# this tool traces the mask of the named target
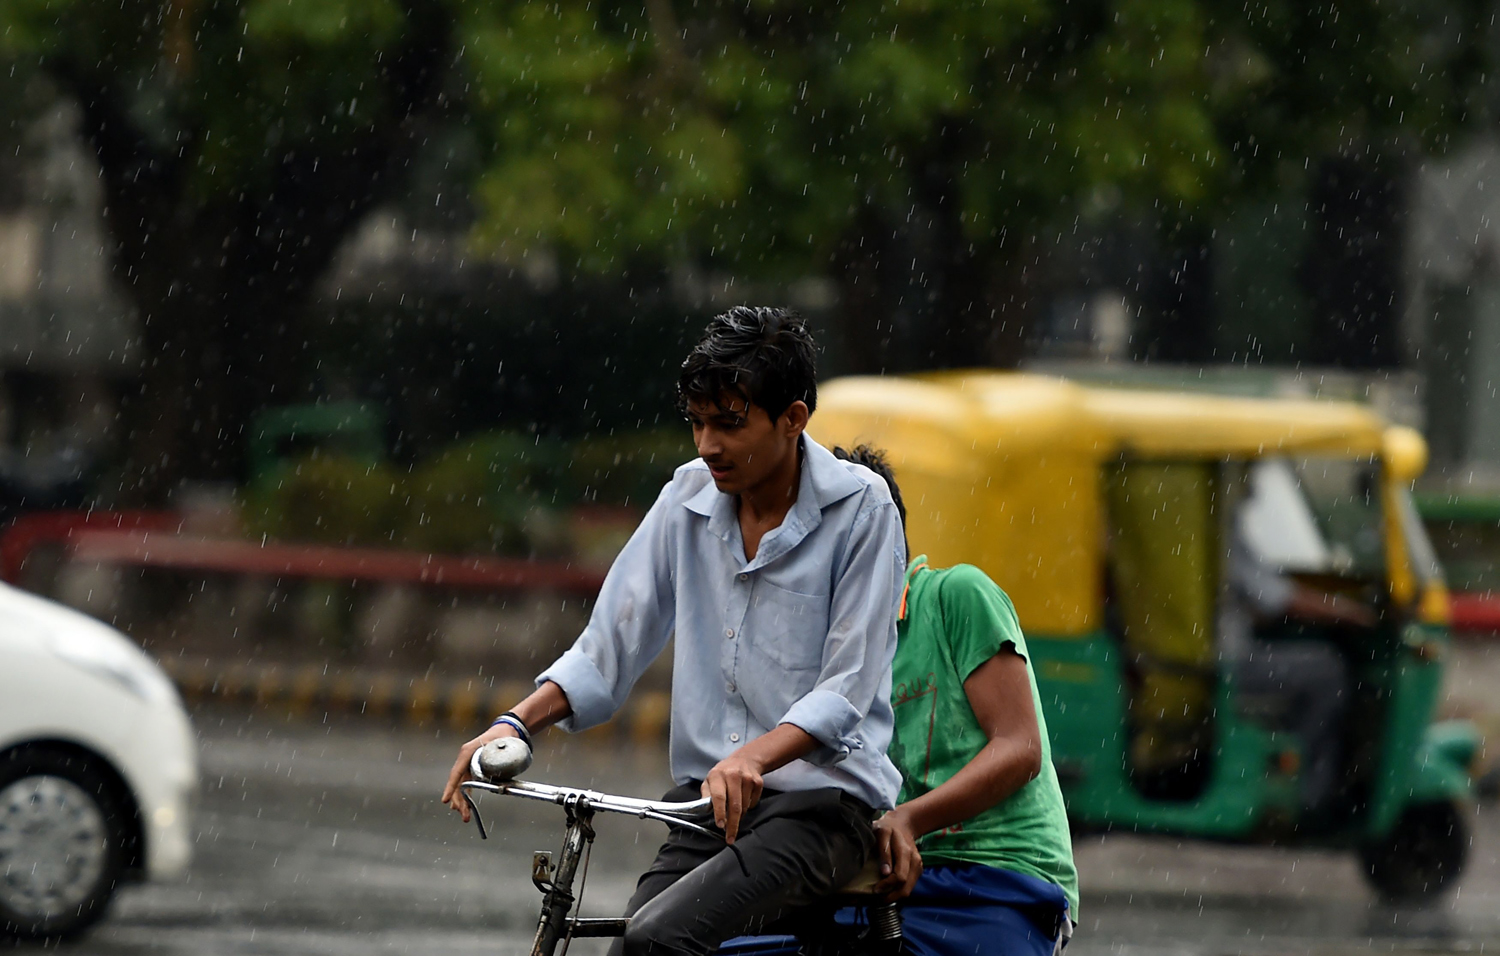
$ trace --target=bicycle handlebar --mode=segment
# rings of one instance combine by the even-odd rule
[[[712,807],[709,798],[681,802],[651,801],[605,793],[598,791],[522,781],[511,781],[497,784],[484,781],[466,781],[461,786],[467,789],[531,799],[566,806],[570,801],[585,800],[595,810],[653,818],[667,818],[664,822],[676,823],[687,822],[686,818],[702,813]]]
[[[583,789],[520,781],[513,778],[531,764],[530,748],[517,738],[499,738],[476,751],[471,761],[471,772],[475,778],[460,785],[466,797],[473,790],[548,802],[565,807],[585,801],[591,809],[656,820],[674,826],[681,826],[708,835],[718,835],[689,818],[712,808],[709,798],[681,802],[651,801]]]
[[[611,812],[654,820],[672,826],[680,826],[708,836],[723,837],[689,818],[711,808],[711,801],[707,798],[683,802],[649,801],[581,789],[518,781],[495,784],[470,779],[460,785],[467,799],[470,790],[524,798],[552,803],[564,807],[584,802],[592,810]],[[470,800],[480,831],[484,836],[483,824],[479,822],[477,806]]]

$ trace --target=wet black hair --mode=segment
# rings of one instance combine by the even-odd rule
[[[886,453],[867,444],[862,444],[854,447],[852,451],[836,446],[832,449],[832,453],[839,459],[862,465],[879,475],[886,483],[900,518],[904,533],[906,525],[906,511],[900,490],[888,461]]]
[[[678,384],[678,409],[685,411],[688,400],[717,404],[727,392],[763,409],[774,423],[795,401],[804,401],[810,413],[817,407],[816,345],[804,319],[797,312],[785,308],[738,306],[712,318],[703,336],[683,363]]]

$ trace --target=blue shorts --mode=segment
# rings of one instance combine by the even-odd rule
[[[1055,949],[1063,920],[1069,917],[1067,898],[1059,886],[1032,876],[977,864],[926,866],[911,895],[902,905],[902,924],[906,950],[914,956],[1051,956]]]
[[[1039,878],[978,864],[926,866],[911,895],[901,906],[904,953],[916,956],[1053,956],[1063,920],[1070,916],[1068,901],[1060,887]],[[724,943],[716,956],[795,956],[801,949],[795,936],[741,937]],[[852,924],[862,921],[862,912],[847,908],[835,916],[840,923]]]

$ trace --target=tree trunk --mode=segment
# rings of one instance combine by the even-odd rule
[[[302,322],[317,274],[326,266],[327,259],[266,267],[256,249],[235,248],[243,229],[226,223],[224,217],[201,212],[171,237],[158,230],[134,258],[127,287],[141,320],[144,360],[138,390],[125,405],[126,475],[131,486],[121,489],[126,502],[159,504],[182,479],[221,481],[239,479],[250,418],[261,408],[298,401],[303,379],[299,345],[304,339]],[[202,256],[203,250],[225,250],[222,256]],[[305,281],[287,282],[301,272]]]
[[[1214,359],[1214,326],[1212,233],[1208,225],[1194,221],[1186,221],[1167,227],[1165,240],[1152,277],[1144,291],[1149,323],[1143,333],[1140,349],[1145,359],[1181,363],[1204,363]]]
[[[411,0],[401,49],[384,61],[388,113],[352,137],[314,150],[304,144],[270,160],[263,185],[242,184],[206,198],[195,192],[189,179],[200,145],[191,131],[166,151],[151,143],[124,106],[128,94],[86,66],[53,62],[51,69],[82,105],[84,134],[100,162],[115,276],[139,313],[143,342],[140,387],[125,405],[125,484],[118,492],[123,504],[159,505],[183,479],[227,480],[241,477],[249,421],[259,409],[303,400],[303,321],[315,287],[347,233],[375,206],[403,186],[410,161],[440,106],[440,87],[452,57],[451,26],[443,7],[428,0]]]
[[[890,230],[883,225],[879,211],[867,205],[857,217],[854,224],[835,252],[832,268],[840,289],[840,301],[836,315],[841,343],[839,371],[848,374],[881,374],[891,369],[894,332],[894,315],[892,290],[887,280]]]
[[[1399,176],[1367,159],[1338,157],[1325,160],[1317,169],[1309,201],[1313,232],[1300,278],[1313,303],[1314,318],[1309,351],[1313,363],[1358,368],[1393,367],[1401,363],[1398,295],[1405,207]]]
[[[980,353],[989,365],[999,368],[1015,369],[1026,356],[1027,341],[1035,324],[1038,303],[1039,277],[1034,237],[1028,234],[1013,236],[1008,246],[989,250],[984,265],[982,293],[985,306],[985,336]]]
[[[343,236],[374,199],[341,202],[349,214],[330,228],[276,229],[269,225],[307,208],[299,191],[275,190],[259,200],[198,200],[187,191],[182,169],[157,158],[131,140],[128,124],[111,107],[105,91],[85,101],[86,130],[98,153],[103,173],[107,220],[114,243],[114,270],[140,319],[143,361],[138,390],[125,403],[125,486],[119,490],[122,502],[159,505],[183,479],[223,481],[239,477],[249,419],[259,408],[298,400],[301,319],[318,276],[324,271]],[[358,180],[362,172],[336,160],[328,162]]]
[[[975,238],[966,233],[963,220],[962,171],[955,158],[970,153],[965,141],[973,135],[966,124],[954,121],[943,123],[932,143],[934,148],[923,170],[920,198],[931,218],[932,311],[924,336],[923,351],[931,368],[1016,367],[1024,356],[1024,347],[1031,316],[1035,270],[1028,267],[1032,246],[1013,231],[1010,240]]]

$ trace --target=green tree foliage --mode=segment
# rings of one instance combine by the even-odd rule
[[[922,218],[930,277],[919,277],[937,317],[922,364],[1015,358],[1026,316],[1027,267],[1045,226],[1067,227],[1090,196],[1156,209],[1169,221],[1275,185],[1331,152],[1415,155],[1414,147],[1439,148],[1471,114],[1470,98],[1483,77],[1488,6],[1475,0],[1215,3],[1204,0],[858,0],[816,6],[763,0],[732,4],[649,0],[643,5],[581,0],[507,3],[472,15],[468,59],[496,150],[479,190],[487,211],[480,237],[499,247],[562,246],[586,269],[615,270],[645,252],[700,258],[740,274],[789,276],[827,270],[841,278],[848,342],[864,365],[883,364],[873,346],[897,293],[889,276],[904,269],[888,239],[914,218]]]
[[[950,164],[964,232],[978,239],[997,234],[1016,207],[1050,207],[1083,185],[1106,181],[1139,188],[1144,194],[1197,197],[1207,192],[1215,141],[1199,88],[1202,26],[1197,4],[1176,0],[1127,3],[1090,31],[1061,3],[1002,0],[991,4],[844,3],[813,12],[791,4],[697,5],[695,17],[680,22],[667,4],[519,3],[476,36],[471,56],[501,147],[483,185],[494,240],[543,238],[574,245],[585,263],[607,267],[669,234],[753,268],[803,274],[811,255],[826,257],[867,203],[896,209],[911,202],[929,165]],[[554,57],[558,36],[569,44]]]
[[[298,399],[303,313],[314,283],[349,230],[373,205],[398,192],[413,154],[444,110],[444,82],[452,78],[452,19],[437,0],[8,0],[0,6],[0,49],[15,66],[38,68],[79,105],[83,133],[100,161],[114,274],[139,311],[147,360],[138,397],[129,405],[130,498],[157,499],[181,476],[222,477],[234,474],[244,446],[244,425],[255,408]]]
[[[752,278],[837,277],[849,364],[867,368],[1014,360],[1030,315],[1037,251],[1090,205],[1121,203],[1184,221],[1246,193],[1275,187],[1330,153],[1398,157],[1442,147],[1473,114],[1487,64],[1489,4],[1480,0],[1246,0],[850,0],[821,4],[756,0],[149,0],[5,0],[0,5],[0,54],[43,71],[81,106],[84,132],[101,162],[116,277],[140,309],[149,364],[128,422],[140,497],[153,498],[184,472],[205,478],[234,473],[251,409],[296,399],[309,291],[352,226],[376,204],[400,193],[414,154],[442,123],[471,122],[482,144],[477,243],[507,256],[557,250],[576,273],[613,273],[682,260]],[[885,344],[895,303],[917,296],[931,321],[920,346],[893,356]]]

